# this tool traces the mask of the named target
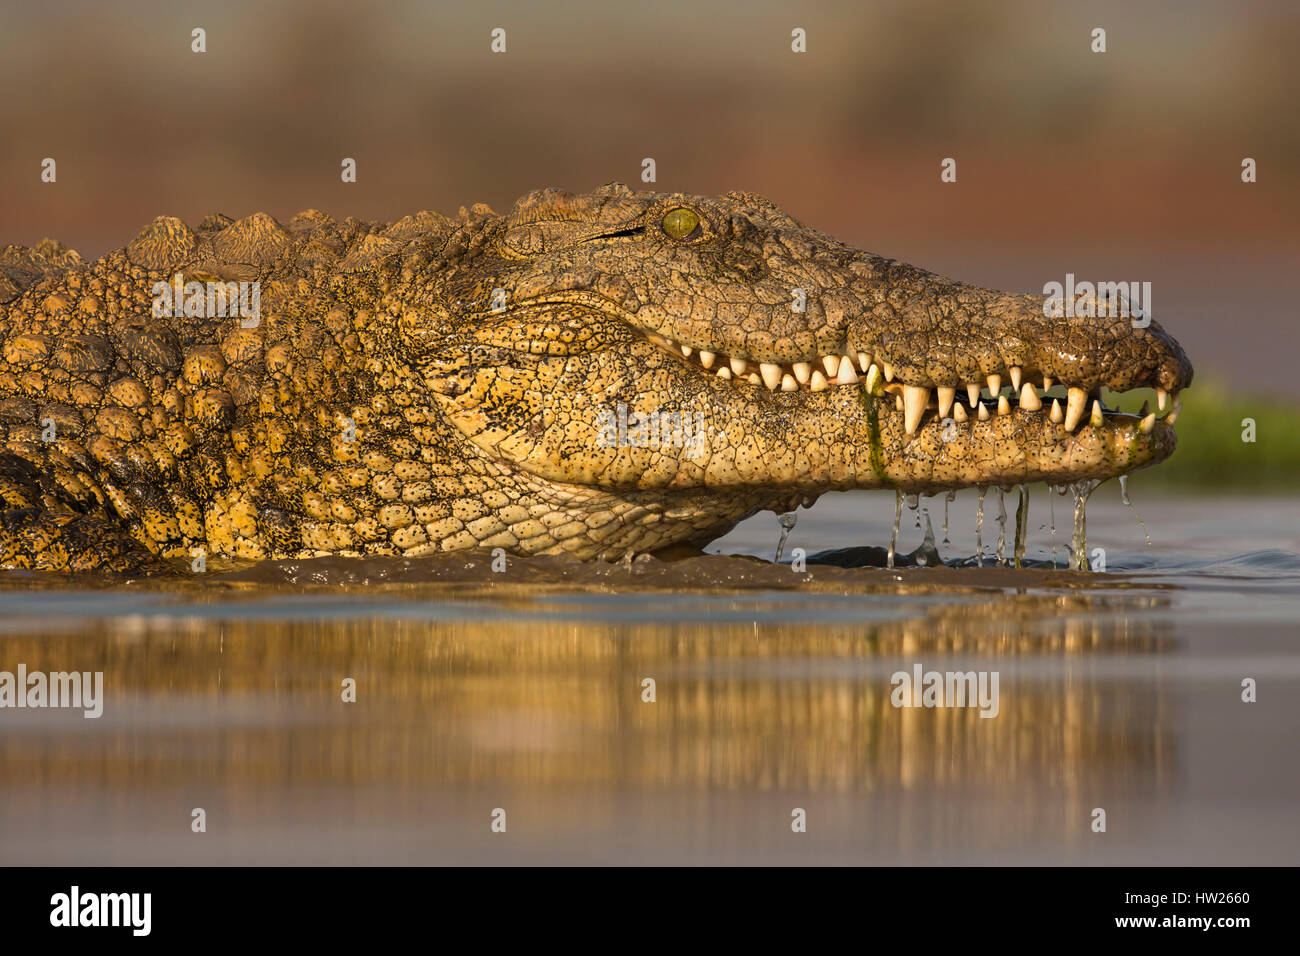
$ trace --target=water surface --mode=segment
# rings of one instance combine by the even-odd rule
[[[1136,483],[1132,495],[1153,543],[1107,484],[1089,506],[1088,547],[1105,549],[1106,573],[1051,570],[1069,540],[1070,499],[1056,499],[1056,551],[1043,489],[1032,496],[1026,568],[863,568],[770,566],[780,527],[770,513],[750,520],[694,560],[594,567],[558,561],[516,562],[497,575],[481,555],[431,561],[295,562],[215,573],[202,581],[113,583],[9,573],[0,580],[0,669],[104,671],[104,717],[59,710],[0,710],[0,863],[1298,863],[1300,687],[1300,508],[1296,499],[1144,498]],[[799,518],[785,549],[808,554],[888,543],[893,514],[892,494],[829,495]],[[973,709],[898,709],[890,704],[890,675],[920,662],[926,669],[998,671],[1000,712],[989,720]],[[942,544],[943,498],[923,500],[945,560],[974,557],[973,493],[952,504],[949,544]],[[905,510],[899,555],[919,546],[924,532]],[[990,553],[999,537],[991,492],[983,538]],[[1258,681],[1258,703],[1241,702],[1241,681]],[[1096,807],[1107,810],[1107,833],[1089,830]],[[807,833],[790,832],[793,809],[807,812]],[[207,833],[191,832],[192,810],[206,810]],[[340,700],[345,678],[356,681],[356,703]],[[489,828],[496,808],[506,811],[506,833]],[[642,702],[644,679],[655,680],[656,702]]]

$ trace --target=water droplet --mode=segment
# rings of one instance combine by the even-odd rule
[[[925,532],[923,542],[915,553],[915,559],[918,566],[941,566],[943,562],[935,543],[931,519],[927,510],[923,512],[925,517]]]
[[[915,493],[911,493],[906,496],[906,503],[908,508],[914,513],[915,522],[915,526],[918,530],[921,526],[919,508],[919,495]]]
[[[1024,483],[1018,486],[1019,501],[1016,514],[1016,527],[1014,549],[1014,566],[1020,569],[1025,553],[1028,520],[1028,509],[1029,499],[1028,488]]]
[[[996,549],[996,561],[999,566],[1005,564],[1006,523],[1007,515],[1005,507],[1005,490],[999,486],[998,491],[998,514],[999,536]]]
[[[1089,561],[1086,548],[1086,506],[1089,496],[1101,482],[1096,480],[1084,480],[1070,484],[1068,488],[1075,500],[1074,523],[1071,546],[1070,570],[1089,570]]]
[[[1055,549],[1056,547],[1056,528],[1054,512],[1054,491],[1056,490],[1054,486],[1049,485],[1050,538],[1050,545],[1049,552],[1051,557],[1053,570],[1056,569]]]
[[[1130,499],[1128,491],[1127,474],[1119,477],[1119,483],[1121,490],[1121,495],[1122,503],[1130,510],[1142,529],[1146,540],[1146,545],[1149,552],[1152,548],[1152,543],[1150,535],[1142,519]]]
[[[890,544],[887,559],[887,569],[894,569],[895,558],[903,505],[903,494],[901,490],[896,489],[896,503],[894,520]]]
[[[774,558],[774,563],[780,564],[788,538],[797,523],[797,513],[793,511],[779,515],[779,521],[781,529],[781,533]]]

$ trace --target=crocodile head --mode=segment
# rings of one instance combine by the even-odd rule
[[[1155,323],[1128,318],[1050,318],[1042,295],[1007,294],[953,281],[843,244],[796,221],[764,198],[736,191],[717,198],[641,192],[616,183],[582,196],[551,188],[526,195],[505,217],[482,217],[471,241],[466,231],[428,289],[434,308],[407,312],[402,343],[467,448],[578,516],[632,506],[645,531],[566,547],[574,553],[606,556],[712,539],[758,509],[789,510],[827,490],[887,487],[916,492],[1043,481],[1058,484],[1105,479],[1159,462],[1173,452],[1177,393],[1191,382],[1192,368],[1178,344]],[[1101,388],[1118,391],[1154,387],[1167,416],[1119,414],[1101,405]]]

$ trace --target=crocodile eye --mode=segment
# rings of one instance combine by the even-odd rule
[[[700,219],[697,213],[688,208],[678,207],[668,212],[664,217],[662,223],[664,231],[672,238],[678,240],[686,240],[696,234],[700,226]]]

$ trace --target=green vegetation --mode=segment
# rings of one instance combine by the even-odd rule
[[[1277,397],[1236,393],[1214,383],[1196,383],[1179,397],[1184,405],[1177,421],[1178,446],[1171,460],[1141,472],[1142,485],[1203,490],[1240,490],[1246,488],[1279,492],[1300,490],[1300,405]],[[1154,392],[1136,391],[1125,396],[1121,410],[1134,412],[1144,399],[1155,409]],[[1253,419],[1255,425],[1254,442],[1243,441],[1244,419]]]

